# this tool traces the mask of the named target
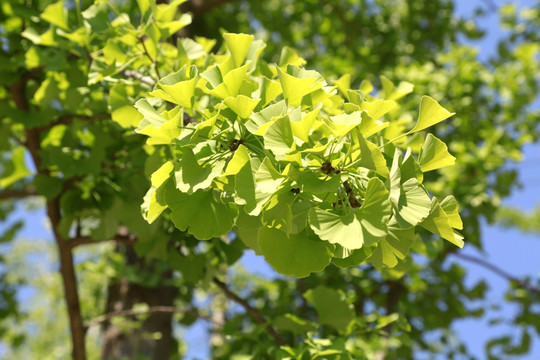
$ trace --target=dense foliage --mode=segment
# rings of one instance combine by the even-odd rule
[[[171,321],[188,327],[199,318],[212,324],[212,358],[368,358],[409,358],[422,351],[449,356],[468,351],[456,344],[449,327],[455,319],[483,313],[467,306],[467,300],[484,298],[485,284],[463,286],[464,269],[444,261],[464,244],[458,228],[467,240],[480,247],[479,224],[483,218],[492,219],[500,200],[514,188],[515,173],[504,165],[520,158],[520,147],[538,137],[538,113],[528,109],[538,90],[538,8],[519,12],[511,5],[501,8],[502,20],[512,31],[490,63],[480,61],[474,48],[454,43],[461,36],[474,38],[482,35],[473,22],[456,18],[450,1],[358,1],[273,1],[203,2],[27,1],[9,0],[0,7],[0,89],[1,139],[0,192],[2,220],[16,210],[16,199],[38,196],[42,198],[55,240],[75,359],[128,357],[179,358],[185,349],[181,339],[173,339]],[[531,331],[538,333],[535,286],[514,281],[507,297],[522,306],[514,321],[523,334],[515,345],[510,337],[495,339],[486,348],[491,357],[527,352]],[[38,356],[24,344],[36,342],[15,324],[26,316],[18,310],[15,294],[17,280],[2,273],[0,316],[10,319],[0,330],[12,356]],[[282,275],[271,280],[248,274],[237,263],[248,247],[264,257]],[[74,267],[73,250],[110,239],[117,244],[85,252],[86,259]],[[68,357],[69,348],[49,339],[33,349],[58,348],[52,357]],[[6,226],[1,240],[11,242],[22,223]]]

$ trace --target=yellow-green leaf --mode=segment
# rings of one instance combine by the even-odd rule
[[[455,164],[455,157],[451,155],[448,151],[447,145],[442,141],[431,134],[428,134],[425,141],[423,146],[420,151],[418,161],[421,168],[423,172],[425,172],[445,167],[450,166]]]
[[[444,120],[450,117],[456,113],[450,112],[441,106],[437,101],[432,98],[428,96],[423,96],[421,101],[418,120],[413,129],[410,130],[409,133],[417,132],[423,130]]]

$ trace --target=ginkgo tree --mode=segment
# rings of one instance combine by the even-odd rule
[[[315,6],[303,18],[348,2],[337,1],[319,8],[317,2],[297,2],[281,8],[272,0],[264,10],[256,0],[227,4],[221,1],[40,1],[6,0],[0,7],[0,155],[0,217],[16,214],[15,200],[38,197],[45,208],[57,251],[72,343],[55,350],[57,357],[90,358],[179,358],[186,352],[182,339],[175,339],[172,325],[190,327],[197,319],[209,323],[213,358],[341,359],[408,358],[422,350],[438,353],[440,349],[425,339],[432,330],[448,330],[452,320],[473,314],[463,303],[483,296],[485,286],[463,286],[464,272],[458,266],[443,267],[444,257],[465,245],[461,231],[474,243],[479,216],[470,209],[479,204],[485,214],[496,201],[485,196],[489,186],[457,186],[473,164],[486,160],[486,167],[476,166],[474,170],[499,169],[502,163],[489,161],[492,142],[506,137],[499,131],[484,142],[460,139],[487,133],[473,131],[467,117],[451,115],[473,112],[467,101],[472,72],[489,81],[486,68],[470,60],[464,67],[444,65],[434,70],[427,64],[396,65],[408,50],[388,32],[388,47],[373,47],[370,38],[343,56],[344,45],[315,55],[298,41],[299,52],[254,30],[234,33],[219,30],[216,23],[232,30],[247,26],[234,6],[248,3],[256,17]],[[11,357],[36,357],[17,321],[40,310],[38,305],[20,316],[13,293],[13,277],[1,276],[2,308],[0,330]],[[237,260],[252,250],[261,256],[282,276],[271,279],[244,273]],[[534,47],[516,49],[519,72],[506,71],[511,80],[535,73]],[[500,154],[510,154],[526,140],[511,140],[496,148]],[[11,242],[22,223],[7,224],[0,240]],[[401,6],[389,12],[423,23],[417,14]],[[422,62],[434,54],[417,45],[411,56]],[[467,59],[467,53],[458,49],[446,55],[451,61]],[[365,11],[357,15],[379,24],[378,12]],[[374,56],[347,64],[349,56],[367,53]],[[427,31],[420,36],[433,37],[447,38],[443,31]],[[319,33],[325,41],[332,37],[323,21]],[[443,2],[424,1],[427,14]],[[441,11],[442,29],[453,23]],[[426,256],[427,263],[416,262],[412,252]],[[525,132],[532,121],[521,121],[518,131]],[[290,29],[302,34],[309,30],[293,24]],[[503,114],[525,107],[525,99]],[[534,86],[521,84],[521,96]],[[382,56],[390,48],[400,56]],[[335,74],[342,64],[349,74]],[[466,207],[463,222],[458,209]],[[54,348],[54,338],[43,341]],[[449,311],[441,314],[441,302]],[[59,303],[59,297],[44,303]]]
[[[453,115],[428,96],[422,97],[416,122],[409,131],[397,135],[390,125],[403,115],[396,100],[412,91],[412,84],[402,83],[396,88],[385,78],[387,85],[373,97],[374,86],[366,80],[359,89],[351,89],[345,77],[330,85],[318,72],[301,67],[301,58],[291,63],[285,58],[290,50],[284,51],[280,66],[266,63],[259,58],[265,44],[249,35],[225,33],[224,37],[226,46],[212,61],[204,60],[201,69],[194,62],[205,55],[201,52],[176,72],[161,78],[147,99],[141,99],[134,105],[143,117],[136,131],[148,136],[147,144],[161,146],[163,163],[151,176],[152,184],[142,207],[146,219],[151,223],[165,210],[175,226],[201,240],[223,236],[234,230],[248,247],[264,257],[279,273],[301,277],[323,270],[330,263],[345,267],[357,265],[367,260],[377,267],[393,267],[407,255],[416,238],[415,226],[421,226],[462,248],[463,238],[453,230],[463,228],[455,199],[450,196],[441,201],[429,197],[427,189],[422,185],[423,173],[453,164],[455,159],[442,141],[433,136],[413,136]],[[416,157],[409,144],[409,139],[420,145]]]

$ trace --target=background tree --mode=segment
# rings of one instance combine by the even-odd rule
[[[418,94],[430,94],[460,116],[434,130],[458,159],[457,166],[426,175],[425,184],[438,197],[455,194],[462,209],[465,238],[480,247],[479,222],[483,217],[491,221],[501,199],[515,187],[515,173],[504,166],[510,160],[519,158],[522,145],[537,138],[538,113],[529,110],[538,90],[538,47],[535,42],[538,8],[520,14],[504,6],[502,20],[514,30],[492,60],[480,62],[472,48],[454,44],[458,36],[481,37],[473,22],[458,19],[448,1],[404,2],[319,2],[255,1],[224,2],[219,1],[161,4],[155,8],[145,2],[111,4],[28,2],[9,1],[1,6],[2,66],[1,78],[3,155],[1,193],[4,215],[13,211],[13,200],[38,195],[46,197],[45,205],[59,251],[59,260],[73,338],[74,358],[84,358],[85,322],[103,323],[102,354],[106,359],[143,354],[152,358],[179,357],[170,326],[173,312],[185,326],[212,310],[211,325],[217,334],[232,335],[228,340],[216,338],[212,357],[225,358],[245,353],[261,358],[282,342],[291,342],[284,354],[316,353],[339,357],[346,347],[354,356],[403,358],[421,350],[437,353],[466,353],[466,349],[450,345],[449,325],[458,318],[480,314],[465,307],[467,300],[482,298],[486,286],[463,287],[463,269],[454,265],[449,269],[442,266],[447,256],[461,256],[437,237],[415,245],[413,249],[430,260],[413,262],[407,257],[396,269],[379,272],[365,265],[344,270],[332,266],[303,280],[280,278],[270,281],[249,276],[239,271],[229,272],[227,284],[212,277],[236,262],[242,252],[242,242],[213,240],[201,247],[193,238],[174,229],[166,220],[147,225],[139,214],[139,205],[148,187],[148,176],[160,165],[162,153],[146,151],[143,137],[131,131],[141,116],[130,106],[152,88],[157,79],[178,69],[178,62],[197,60],[196,51],[208,52],[220,46],[212,40],[199,40],[197,46],[183,37],[202,36],[220,41],[219,29],[256,34],[267,39],[266,60],[278,62],[283,44],[291,46],[326,77],[352,74],[353,89],[365,78],[386,92],[390,84],[381,83],[377,75],[383,75],[397,83],[405,80],[415,84],[415,93],[399,101],[404,113],[413,111],[420,101]],[[117,253],[102,254],[103,265],[94,272],[108,274],[108,288],[83,280],[77,290],[71,249],[105,239],[117,241]],[[495,339],[492,344],[508,354],[527,350],[528,324],[533,324],[538,296],[533,285],[514,280],[508,296],[523,307],[515,322],[523,331],[522,343],[512,346],[510,339]],[[211,295],[221,293],[240,306],[214,310],[194,300],[196,290]],[[151,314],[141,323],[98,316],[103,313],[128,310],[141,301],[151,308],[134,308]],[[6,316],[16,313],[12,285],[7,281],[1,284]],[[338,314],[324,321],[329,309],[317,302],[318,296],[337,296],[332,306]],[[356,312],[355,330],[335,324],[338,317],[351,317]],[[93,291],[95,301],[81,307],[79,292]],[[172,250],[180,245],[185,258],[171,262]],[[424,337],[431,330],[440,330],[440,343]],[[7,229],[3,238],[9,242],[19,225]],[[24,167],[25,154],[33,163],[34,175]],[[13,338],[13,345],[24,344],[20,337]],[[184,14],[181,10],[193,13],[193,22]],[[182,57],[171,58],[177,48]],[[306,340],[296,344],[297,334]],[[323,339],[312,337],[315,330]],[[411,121],[403,118],[403,128]],[[313,320],[323,324],[318,330]]]

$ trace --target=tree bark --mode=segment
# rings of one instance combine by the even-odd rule
[[[139,328],[133,328],[126,332],[115,326],[110,322],[106,322],[103,327],[102,358],[106,360],[129,359],[142,355],[152,359],[161,359],[166,360],[171,358],[175,344],[172,328],[172,319],[173,313],[157,312],[148,315]],[[131,309],[135,304],[144,303],[150,307],[159,306],[172,306],[176,295],[176,287],[159,285],[154,287],[131,283],[127,278],[123,278],[118,281],[109,285],[108,290],[108,296],[106,313]],[[124,252],[128,266],[138,267],[142,273],[152,271],[152,265],[145,264],[143,260],[137,256],[131,245],[118,245],[118,251]],[[163,280],[171,280],[173,271],[168,271],[163,274]],[[151,336],[159,332],[161,336],[155,337]]]

